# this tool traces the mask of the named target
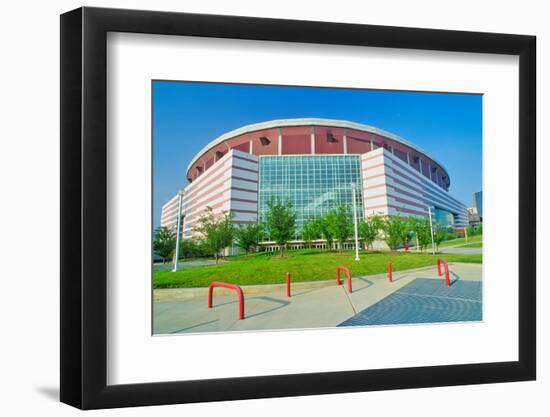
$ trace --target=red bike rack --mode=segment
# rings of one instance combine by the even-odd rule
[[[447,262],[445,260],[441,261],[443,262],[445,273],[445,277],[446,287],[450,287],[450,274]]]
[[[211,282],[208,288],[208,308],[212,308],[213,291],[214,287],[220,287],[230,289],[236,291],[238,299],[239,304],[238,319],[243,321],[244,317],[244,297],[242,289],[237,285],[221,282]]]
[[[291,277],[289,272],[287,272],[286,275],[286,293],[287,297],[291,297]]]
[[[346,273],[347,277],[347,282],[348,292],[352,294],[352,279],[350,271],[348,268],[342,266],[338,266],[336,269],[336,279],[337,285],[341,284],[340,276],[340,272],[343,271]]]
[[[438,276],[441,276],[442,275],[441,266],[441,260],[439,257],[437,260],[438,274]]]
[[[392,264],[390,260],[388,263],[388,280],[391,284],[393,282],[392,277],[393,279],[392,274]]]

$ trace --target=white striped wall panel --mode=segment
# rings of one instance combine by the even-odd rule
[[[456,226],[461,227],[467,225],[467,215],[466,206],[451,196],[448,192],[385,149],[381,148],[362,156],[364,207],[366,216],[378,213],[422,216],[428,214],[427,206],[438,207],[449,211],[455,214]]]

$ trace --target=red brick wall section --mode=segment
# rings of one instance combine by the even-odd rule
[[[391,141],[379,135],[373,134],[372,134],[374,149],[379,149],[377,148],[383,147],[383,145],[387,143],[389,144]]]
[[[310,126],[306,127],[287,127],[281,129],[282,139],[282,154],[311,154],[311,147]]]
[[[248,153],[249,149],[249,143],[248,141],[232,147],[234,149],[244,152]]]
[[[321,127],[314,127],[315,137],[315,154],[344,154],[343,141],[343,129],[339,128]],[[336,142],[328,142],[327,137],[328,133],[331,133],[335,141]]]
[[[278,155],[278,129],[268,129],[265,130],[254,132],[251,135],[253,142],[253,155]],[[264,136],[268,138],[270,142],[268,145],[262,145],[260,137]]]
[[[230,148],[234,148],[248,153],[249,149],[249,138],[247,134],[239,136],[230,139],[229,140],[225,142],[228,144]]]
[[[408,147],[391,139],[372,133],[347,128],[347,154],[363,154],[371,151],[371,140],[374,150],[389,144],[387,150],[393,149],[394,155],[407,164],[407,153],[409,154],[411,167],[420,172],[420,162],[414,162],[415,157],[422,158],[422,173],[425,177],[430,178],[430,165],[438,168],[438,176],[432,180],[445,189],[446,182],[442,177],[446,175],[441,167]],[[199,176],[196,166],[209,169],[216,165],[216,152],[227,153],[230,148],[248,153],[250,149],[250,139],[253,145],[252,153],[256,155],[277,155],[279,150],[278,141],[279,129],[273,128],[249,133],[232,138],[216,146],[208,151],[198,159],[188,173],[187,177],[191,182]],[[311,126],[281,127],[281,153],[286,155],[293,154],[298,155],[311,154]],[[335,127],[313,126],[315,136],[314,141],[316,154],[344,154],[344,129]],[[260,137],[265,137],[269,139],[269,144],[262,144]],[[330,133],[334,139],[331,143],[326,136]]]
[[[370,141],[372,137],[372,134],[365,132],[348,129],[347,132],[347,148],[348,154],[363,154],[371,151],[371,146]]]
[[[366,140],[356,138],[348,136],[347,139],[347,148],[348,154],[363,154],[371,151],[371,147],[370,142]]]

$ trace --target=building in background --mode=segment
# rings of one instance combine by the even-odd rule
[[[481,224],[481,219],[477,211],[477,207],[471,207],[467,209],[468,211],[469,225],[471,225],[475,227]]]
[[[477,214],[479,217],[479,221],[482,222],[483,220],[483,202],[482,191],[477,192],[473,193],[473,206],[475,207]]]
[[[308,220],[321,216],[340,204],[351,206],[353,201],[352,183],[356,185],[356,199],[359,221],[374,214],[427,217],[430,207],[434,222],[446,227],[463,228],[468,224],[468,213],[465,205],[449,194],[451,179],[443,164],[417,146],[393,134],[374,127],[347,121],[310,118],[274,120],[242,127],[224,134],[205,146],[190,162],[187,169],[187,181],[182,202],[182,234],[184,239],[196,237],[197,222],[207,205],[217,214],[230,211],[236,224],[260,223],[265,217],[268,200],[277,197],[292,203],[297,215],[297,228],[296,241],[300,240],[300,226]],[[161,226],[176,228],[179,198],[177,194],[162,207]]]

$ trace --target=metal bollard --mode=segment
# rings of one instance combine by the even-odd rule
[[[291,297],[291,288],[290,283],[291,281],[290,274],[288,271],[286,274],[286,295],[287,297]]]
[[[229,289],[236,291],[238,299],[239,304],[238,317],[239,321],[244,319],[244,296],[241,288],[237,285],[221,282],[212,282],[208,288],[208,308],[212,308],[213,292],[214,287],[221,287]]]

